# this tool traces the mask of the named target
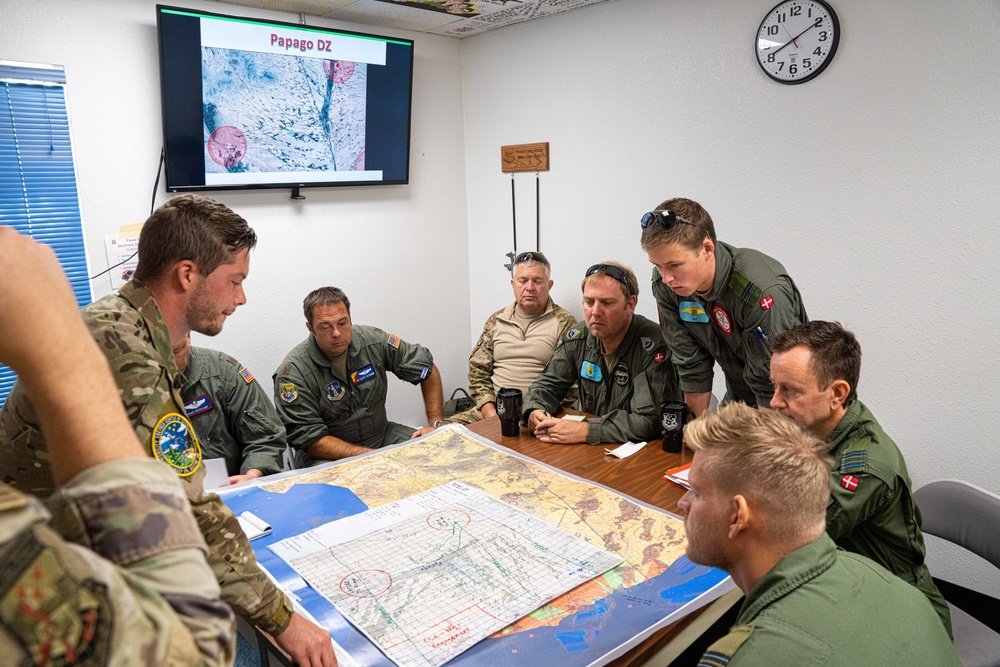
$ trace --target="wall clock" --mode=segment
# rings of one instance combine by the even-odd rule
[[[770,78],[782,84],[798,84],[815,78],[830,64],[837,50],[840,34],[839,21],[833,8],[824,0],[785,0],[769,11],[760,24],[756,39],[756,54],[759,65]]]

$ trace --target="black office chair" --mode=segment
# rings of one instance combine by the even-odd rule
[[[921,511],[923,532],[949,541],[974,553],[1000,568],[1000,496],[968,483],[957,480],[942,480],[930,483],[916,490],[914,495]],[[1000,667],[1000,601],[987,595],[934,578],[951,609],[955,645],[962,663],[967,667]]]

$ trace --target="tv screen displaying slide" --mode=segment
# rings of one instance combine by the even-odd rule
[[[157,5],[166,165],[166,187],[169,192],[242,188],[394,184],[408,183],[410,119],[413,58],[413,41],[302,25],[216,14]]]

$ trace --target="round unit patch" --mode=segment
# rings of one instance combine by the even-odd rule
[[[165,462],[173,468],[178,476],[185,477],[195,473],[200,465],[202,458],[202,453],[193,427],[187,418],[177,413],[170,413],[160,419],[153,431],[151,447],[154,457]]]
[[[732,324],[730,316],[722,306],[717,305],[712,308],[712,313],[716,323],[722,331],[728,335],[732,333]]]
[[[628,384],[630,377],[628,365],[623,361],[619,361],[614,368],[612,374],[615,383],[621,386],[625,386]]]

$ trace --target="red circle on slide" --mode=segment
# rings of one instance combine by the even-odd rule
[[[389,590],[392,584],[392,577],[383,570],[372,569],[370,570],[361,570],[350,574],[342,579],[339,587],[344,594],[357,598],[369,598],[376,597]]]
[[[354,166],[355,171],[365,171],[365,153],[363,150],[358,156],[355,161]]]
[[[233,167],[241,162],[246,153],[247,146],[246,138],[240,130],[231,126],[221,126],[211,134],[207,143],[207,150],[212,160],[224,167]]]
[[[324,60],[323,65],[326,76],[335,83],[345,83],[352,77],[356,64],[352,61]]]
[[[471,523],[471,516],[462,510],[443,510],[428,515],[426,522],[432,529],[447,531],[453,530],[454,526],[465,527]]]

